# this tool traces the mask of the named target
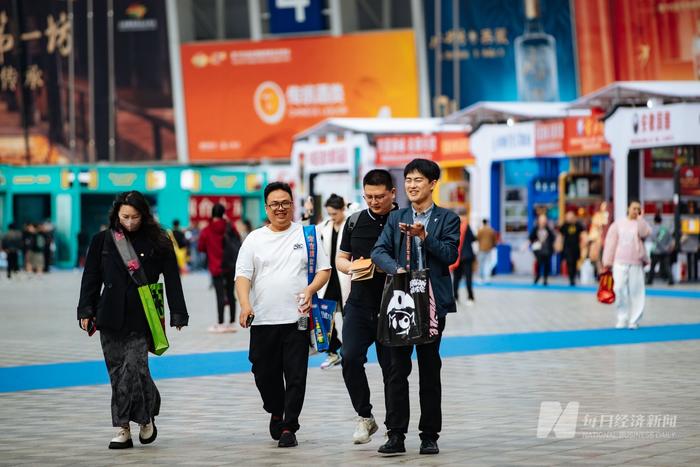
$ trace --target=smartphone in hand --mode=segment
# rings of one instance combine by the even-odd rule
[[[246,319],[246,328],[248,328],[251,326],[254,319],[254,316],[251,312]]]
[[[93,319],[89,319],[88,321],[87,330],[86,330],[89,336],[91,336],[95,333],[97,329],[96,327],[95,320]]]

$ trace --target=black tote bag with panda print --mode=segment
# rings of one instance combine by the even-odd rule
[[[438,335],[438,326],[434,296],[429,276],[429,270],[420,267],[416,270],[410,270],[410,248],[411,240],[407,242],[408,272],[391,275],[387,275],[384,287],[378,320],[377,336],[380,343],[387,346],[401,346],[426,344],[434,342]]]

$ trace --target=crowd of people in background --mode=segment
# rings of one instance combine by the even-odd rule
[[[529,234],[529,246],[535,258],[534,275],[534,284],[538,284],[541,278],[544,285],[548,285],[548,279],[552,272],[553,257],[559,258],[562,272],[567,278],[570,285],[575,286],[577,281],[589,285],[594,283],[595,279],[606,267],[603,260],[603,253],[607,235],[611,226],[607,202],[603,202],[589,220],[587,224],[573,211],[567,211],[560,225],[556,226],[554,222],[543,213],[537,216],[536,224]],[[662,215],[656,212],[650,232],[642,241],[650,260],[643,264],[645,271],[645,283],[651,285],[656,277],[661,277],[670,285],[674,284],[671,266],[675,259],[675,243],[673,231],[663,221]]]
[[[6,273],[8,280],[22,271],[28,273],[27,277],[49,273],[53,259],[53,255],[55,250],[54,227],[48,220],[44,222],[28,222],[20,229],[18,225],[14,223],[9,224],[7,231],[0,235],[0,245],[6,261]]]

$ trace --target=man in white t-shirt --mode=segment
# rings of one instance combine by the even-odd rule
[[[245,329],[249,315],[254,317],[250,332],[249,358],[257,387],[261,395],[265,411],[271,414],[270,425],[270,436],[279,442],[278,447],[292,447],[298,445],[295,434],[299,427],[298,418],[302,408],[305,394],[309,346],[309,330],[298,330],[300,311],[308,313],[313,295],[330,279],[330,262],[323,248],[316,248],[316,276],[308,285],[307,267],[308,261],[307,248],[302,225],[293,222],[294,208],[291,188],[287,183],[273,182],[264,189],[266,211],[270,224],[250,233],[241,246],[236,266],[236,290],[241,308],[240,323]],[[298,296],[303,293],[304,302],[299,305]]]

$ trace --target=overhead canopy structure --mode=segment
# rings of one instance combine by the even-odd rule
[[[401,134],[405,133],[416,134],[426,134],[440,132],[463,132],[468,129],[462,124],[447,124],[440,118],[331,118],[323,121],[302,132],[295,135],[295,141],[316,136],[323,136],[334,133],[341,134],[348,132],[363,133],[371,135],[376,134]]]
[[[613,83],[587,95],[581,97],[570,104],[570,108],[591,108],[596,107],[606,109],[621,106],[631,106],[646,105],[650,99],[657,99],[664,103],[693,102],[700,102],[700,81],[622,81]]]
[[[582,109],[571,110],[568,103],[560,102],[505,102],[483,101],[474,104],[464,109],[458,111],[446,117],[445,122],[449,124],[462,124],[471,126],[474,130],[483,123],[502,123],[512,119],[516,121],[527,121],[545,119],[558,119],[574,115],[579,116],[589,115],[587,111]]]

